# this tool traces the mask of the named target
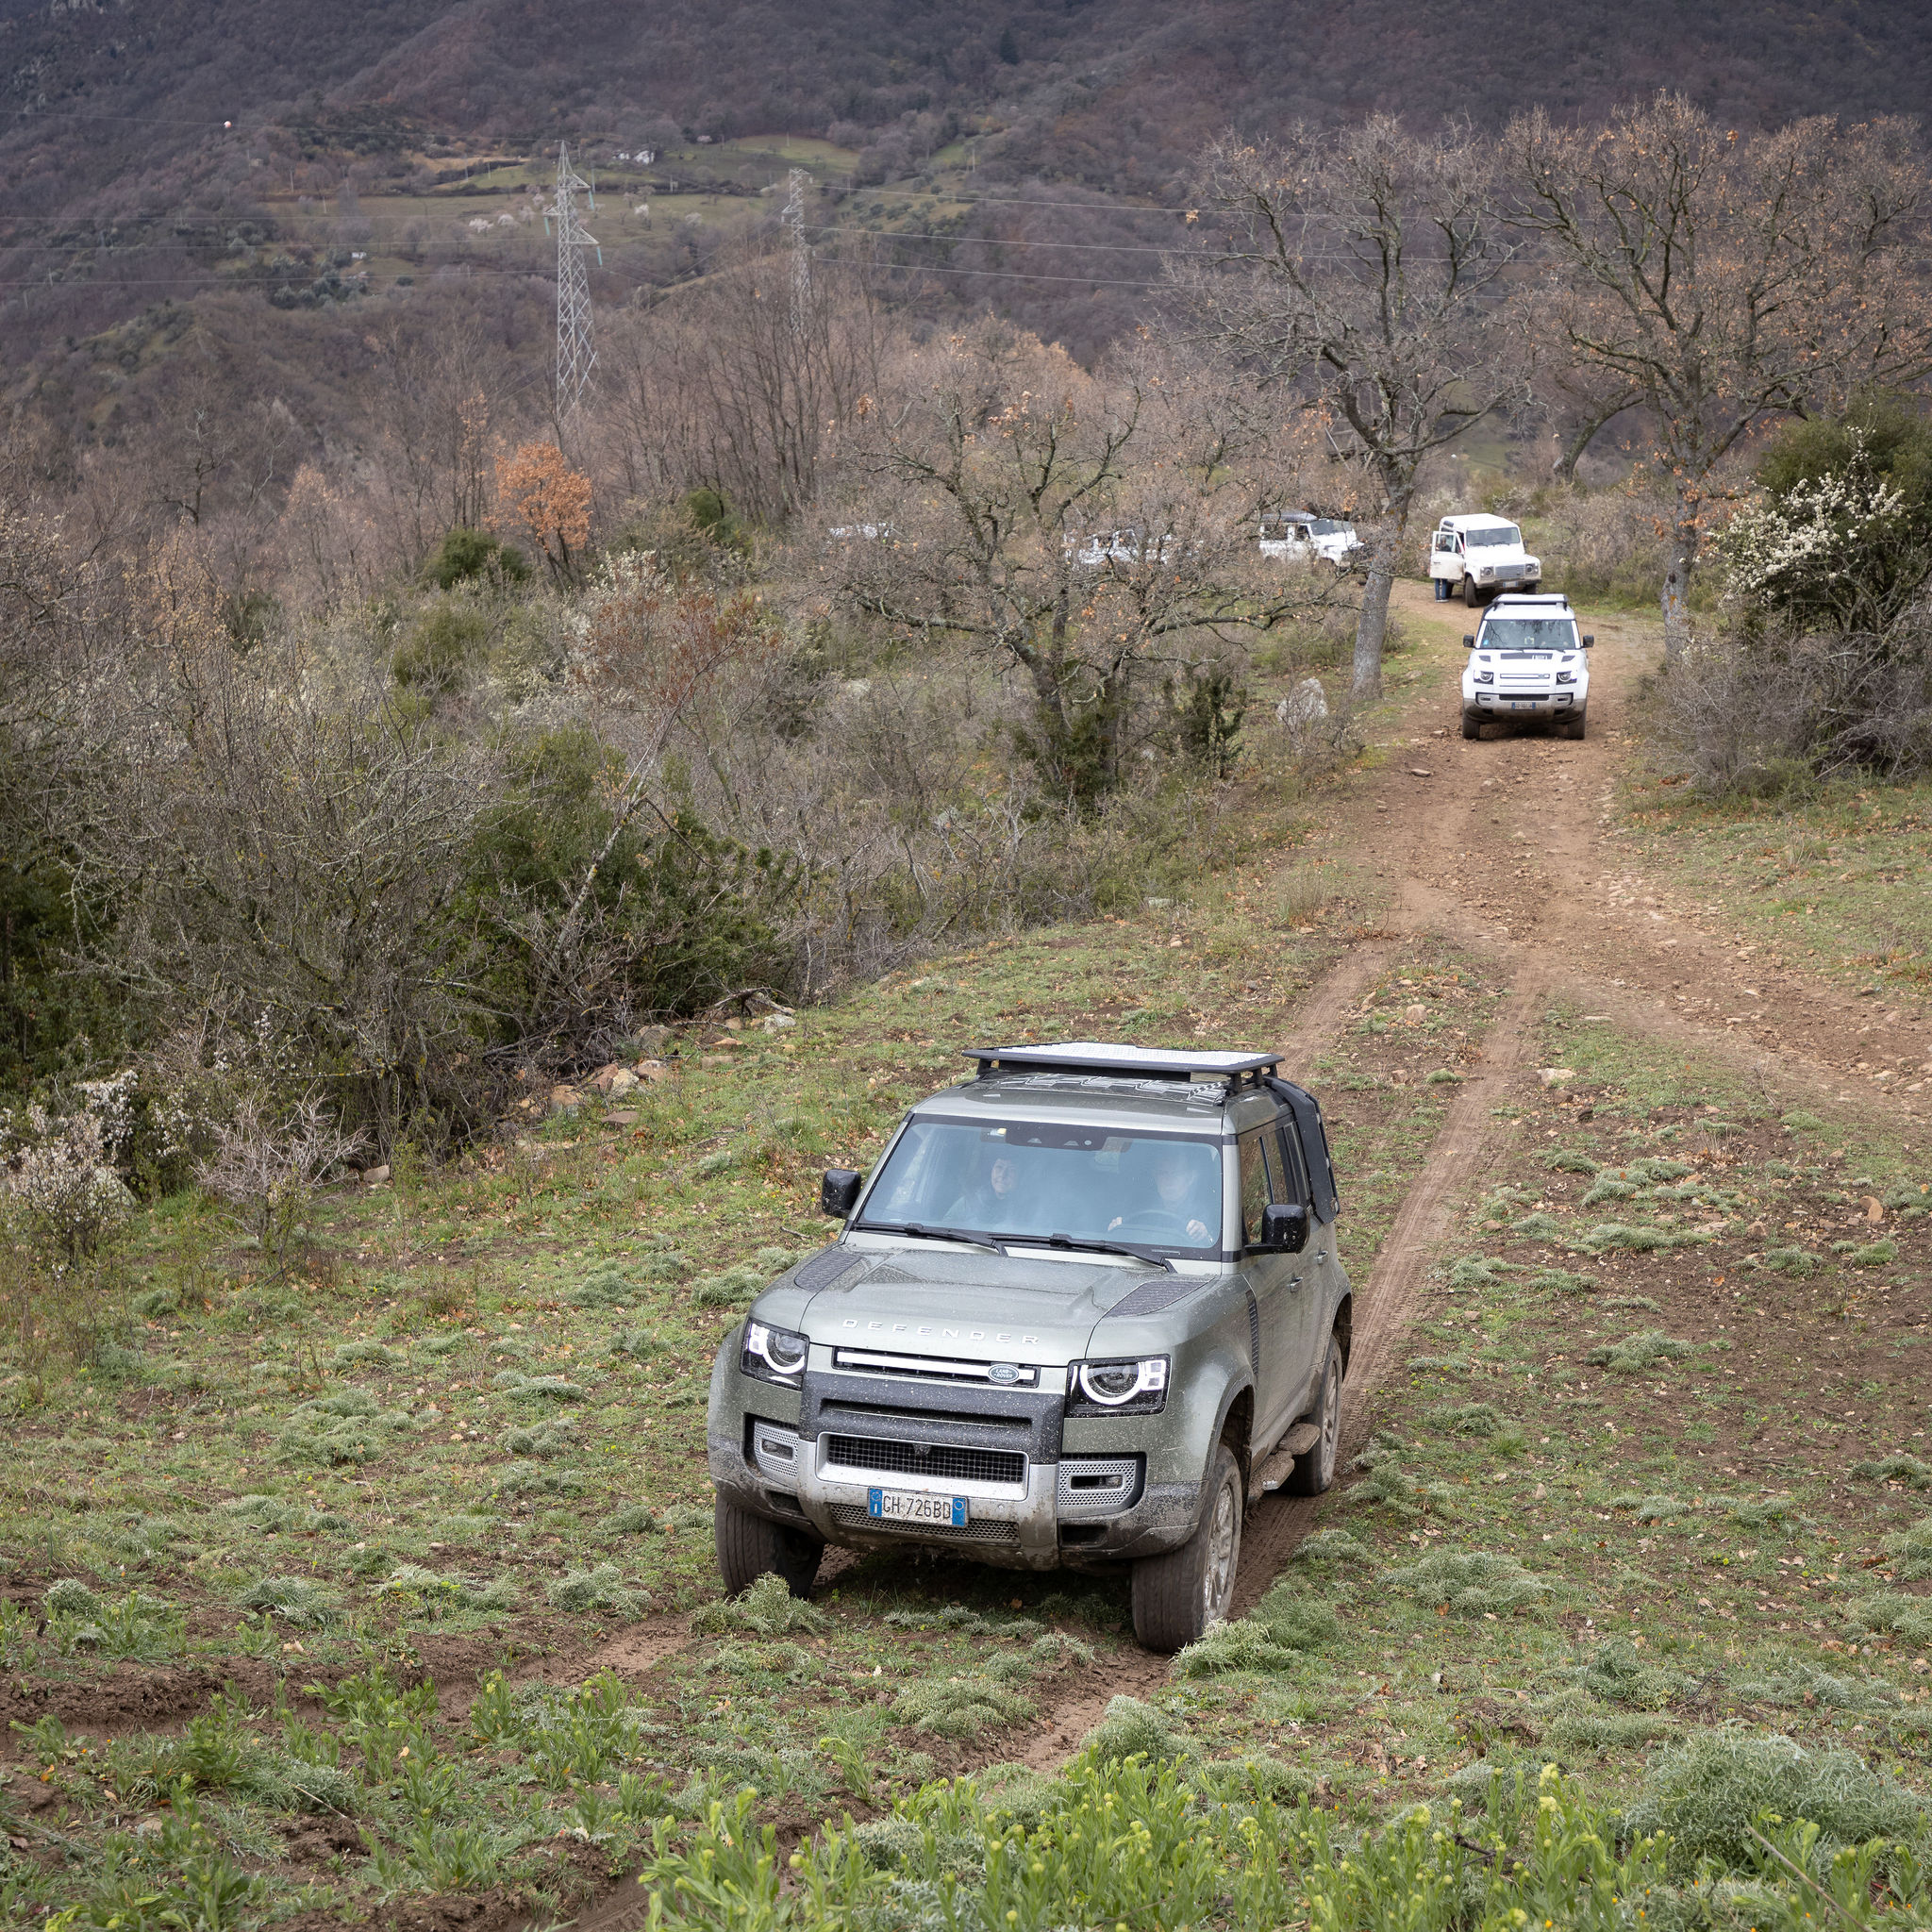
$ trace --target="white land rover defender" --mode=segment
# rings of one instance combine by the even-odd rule
[[[1259,523],[1258,550],[1265,558],[1309,564],[1319,561],[1345,570],[1363,548],[1352,523],[1313,512],[1264,511]]]
[[[1564,594],[1500,595],[1486,611],[1476,633],[1462,640],[1469,653],[1461,687],[1462,737],[1478,739],[1485,721],[1550,722],[1576,740],[1585,737],[1590,676],[1586,653],[1594,645],[1593,636],[1579,634],[1575,617]]]
[[[1437,601],[1446,601],[1459,586],[1465,605],[1474,608],[1500,591],[1535,587],[1541,580],[1541,560],[1525,552],[1520,527],[1512,522],[1487,513],[1444,517],[1432,537],[1429,570]]]

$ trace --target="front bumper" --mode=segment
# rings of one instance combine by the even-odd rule
[[[809,1527],[828,1542],[860,1550],[928,1548],[1015,1570],[1099,1569],[1178,1547],[1194,1530],[1202,1499],[1199,1485],[1147,1480],[1147,1457],[1140,1452],[1061,1454],[1059,1396],[1011,1397],[1011,1421],[1004,1424],[936,1416],[941,1391],[924,1391],[924,1412],[898,1415],[869,1404],[861,1421],[854,1406],[824,1398],[853,1391],[813,1376],[802,1395],[750,1383],[721,1363],[714,1384],[707,1447],[709,1472],[720,1493],[753,1514],[796,1528]],[[964,1523],[879,1519],[871,1513],[870,1499],[877,1490],[964,1501]]]
[[[1569,715],[1580,708],[1582,694],[1569,690],[1551,691],[1492,691],[1481,688],[1473,695],[1465,695],[1463,702],[1465,714],[1472,717],[1546,716]]]

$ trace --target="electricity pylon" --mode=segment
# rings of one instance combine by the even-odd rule
[[[805,233],[804,192],[808,177],[806,171],[794,167],[789,174],[789,192],[783,218],[792,253],[791,323],[794,335],[803,340],[807,332],[811,283],[809,246]]]
[[[594,212],[594,192],[571,169],[567,145],[560,142],[554,211],[558,255],[556,401],[559,425],[571,422],[582,402],[595,359],[585,249],[596,249],[601,267],[601,249],[578,219],[575,198],[579,190],[586,194]]]

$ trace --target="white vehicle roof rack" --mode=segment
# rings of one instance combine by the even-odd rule
[[[963,1056],[978,1063],[975,1077],[984,1078],[1004,1071],[1109,1074],[1133,1077],[1241,1084],[1245,1075],[1254,1084],[1278,1065],[1282,1057],[1277,1053],[1191,1052],[1092,1041],[1067,1041],[1055,1043],[967,1049]]]

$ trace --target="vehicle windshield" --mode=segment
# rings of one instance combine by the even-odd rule
[[[1331,536],[1348,534],[1350,529],[1348,525],[1332,519],[1319,518],[1314,520],[1309,526],[1315,536]]]
[[[1577,648],[1576,627],[1571,616],[1492,618],[1484,624],[1478,642],[1480,649],[1508,651],[1570,651]]]
[[[1511,524],[1505,525],[1471,528],[1464,533],[1466,543],[1471,547],[1520,546],[1522,541],[1520,529]]]
[[[917,1119],[899,1139],[869,1194],[858,1228],[908,1226],[1042,1241],[1057,1234],[1076,1241],[1133,1242],[1182,1254],[1219,1251],[1222,1226],[1221,1147],[1217,1141],[1148,1133],[1108,1133],[1085,1124],[1032,1122],[996,1125]]]

